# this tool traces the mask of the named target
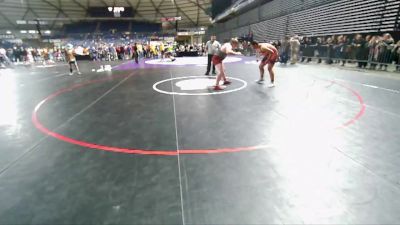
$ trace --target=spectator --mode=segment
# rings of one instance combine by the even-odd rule
[[[139,55],[137,43],[135,43],[133,47],[133,57],[135,61],[136,65],[137,64],[139,63],[138,59]]]
[[[389,33],[385,33],[387,34],[384,34],[381,41],[379,42],[378,47],[379,51],[378,56],[378,62],[380,63],[379,68],[380,70],[384,65],[384,70],[388,70],[387,69],[388,64],[392,62],[392,58],[391,56],[392,50],[394,47],[394,41],[392,37]]]
[[[368,56],[368,48],[367,41],[363,39],[362,35],[358,34],[357,34],[355,38],[353,43],[353,47],[355,54],[355,58],[357,59],[359,68],[366,68],[367,64]]]
[[[248,36],[248,40],[247,41],[251,42],[255,39],[254,38],[253,32],[250,31]]]
[[[375,70],[377,65],[378,57],[378,46],[377,48],[379,41],[380,43],[380,37],[376,35],[374,35],[371,39],[368,44],[369,48],[369,55],[368,60],[370,63],[370,69]]]
[[[7,54],[8,59],[11,61],[13,61],[14,56],[14,52],[13,48],[8,48],[7,51],[6,56]]]
[[[400,41],[398,41],[394,47],[392,51],[393,59],[395,61],[396,67],[396,71],[400,72]]]
[[[306,63],[311,62],[314,51],[314,49],[312,45],[311,38],[306,37],[303,39],[302,48],[303,55],[301,61],[302,62],[304,62],[306,58],[307,59]]]
[[[345,35],[343,36],[343,40],[344,46],[342,56],[342,66],[344,66],[347,60],[356,58],[355,57],[355,55],[353,58],[352,54],[355,51],[352,51],[352,46],[349,38]]]
[[[289,58],[290,44],[289,39],[290,38],[286,36],[282,41],[281,44],[279,52],[280,52],[280,63],[286,64]]]
[[[10,62],[7,56],[7,53],[6,49],[2,48],[0,48],[0,68],[5,68],[7,64],[10,64]]]
[[[345,59],[346,57],[346,48],[345,50],[346,41],[343,35],[339,35],[337,39],[337,43],[335,44],[333,44],[334,55],[335,61],[333,62],[337,63],[340,63],[341,59]],[[342,60],[342,66],[346,65],[345,64],[345,60]]]
[[[291,63],[292,65],[296,64],[298,60],[298,56],[300,48],[300,44],[299,37],[296,35],[290,39],[291,58]]]
[[[326,56],[327,49],[325,45],[326,43],[325,44],[325,39],[323,38],[317,38],[316,47],[316,52],[315,54],[318,59],[318,63],[320,63],[322,62],[322,58],[325,58]]]
[[[333,40],[334,39],[330,37],[330,38],[327,39],[326,48],[327,46],[327,52],[326,63],[328,64],[332,64],[333,62],[332,58],[334,55]]]

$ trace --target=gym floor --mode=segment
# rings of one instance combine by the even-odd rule
[[[259,75],[258,66],[252,57],[231,57],[226,64],[226,71],[233,83],[220,92],[212,91],[213,77],[204,76],[206,58],[179,58],[174,62],[147,61],[137,65],[130,61],[113,65],[113,71],[98,72],[99,62],[79,62],[83,75],[68,76],[68,66],[63,64],[47,66],[21,66],[0,70],[0,224],[258,224],[395,224],[400,222],[400,137],[400,74],[366,71],[318,65],[276,65],[276,88],[271,88],[255,83]]]

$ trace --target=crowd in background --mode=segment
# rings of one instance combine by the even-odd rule
[[[319,64],[323,61],[328,64],[340,64],[343,66],[347,63],[351,63],[356,62],[359,68],[387,70],[388,65],[395,64],[396,66],[396,71],[400,71],[400,41],[395,41],[389,33],[381,35],[368,35],[364,36],[360,34],[349,36],[345,35],[322,37],[306,37],[294,36],[290,38],[286,37],[282,40],[274,42],[274,45],[278,46],[280,50],[280,61],[285,64],[289,59],[291,64],[295,64],[299,61],[307,63],[316,60]]]
[[[144,42],[126,43],[113,43],[105,41],[99,42],[77,41],[69,40],[68,43],[72,45],[77,55],[84,56],[92,60],[109,61],[128,60],[136,57],[149,59],[152,58],[159,58],[166,51],[173,52],[174,55],[182,53],[196,52],[196,55],[200,56],[205,54],[204,42],[203,44],[186,45],[174,43],[165,43],[161,42],[155,43]],[[66,42],[56,47],[47,47],[37,48],[18,46],[7,48],[0,48],[0,59],[3,65],[6,63],[21,63],[25,64],[38,63],[46,63],[61,62],[65,61],[65,48]]]
[[[15,46],[11,48],[0,48],[0,61],[1,65],[0,66],[4,67],[5,65],[9,65],[13,63],[21,63],[25,64],[37,62],[49,62],[60,61],[64,58],[62,49],[56,48],[35,48],[19,46]]]
[[[293,64],[300,62],[308,63],[314,61],[318,63],[335,64],[357,63],[357,67],[375,70],[387,70],[388,65],[396,64],[396,71],[400,71],[400,41],[395,41],[389,33],[381,35],[360,35],[362,34],[315,37],[303,37],[296,35],[292,37],[286,37],[281,40],[272,42],[279,50],[280,54],[279,61],[285,64],[289,62]],[[172,52],[176,56],[185,56],[185,53],[196,53],[195,55],[202,56],[207,55],[206,50],[205,43],[193,44],[195,45],[161,42],[149,42],[137,40],[136,42],[125,43],[108,40],[98,41],[91,40],[77,41],[70,40],[67,42],[73,45],[77,54],[93,60],[109,61],[124,60],[135,58],[159,58],[163,52],[168,51]],[[6,48],[0,48],[0,60],[2,65],[9,63],[51,63],[59,61],[65,61],[64,44],[53,47],[47,47],[37,48],[18,46]],[[255,55],[254,51],[249,43],[253,39],[253,35],[252,34],[241,37],[241,50],[244,55]]]
[[[161,50],[159,45],[154,45],[138,43],[126,44],[117,44],[101,42],[103,43],[96,43],[91,46],[87,46],[75,43],[73,44],[76,55],[85,56],[93,60],[112,61],[131,59],[137,53],[139,57],[148,58],[153,58],[158,56]],[[63,46],[50,48],[26,48],[21,46],[5,49],[5,56],[10,62],[17,63],[53,62],[65,61],[65,47]],[[172,48],[172,46],[166,46],[162,48]]]
[[[100,43],[102,44],[97,44],[89,48],[89,55],[92,60],[110,61],[125,60],[134,58],[136,56],[139,58],[157,58],[162,52],[167,50],[171,51],[173,47],[172,43],[168,45],[161,44],[155,45],[157,44],[139,43],[133,43],[122,45],[124,44],[117,45],[105,43]]]
[[[200,56],[205,54],[205,43],[202,43],[198,44],[192,44],[194,45],[188,44],[184,44],[186,45],[181,44],[176,46],[175,51],[176,52],[198,52]]]
[[[293,64],[300,62],[308,63],[312,61],[319,63],[324,62],[328,64],[340,64],[343,66],[347,63],[356,63],[359,68],[378,70],[387,70],[388,65],[396,65],[396,71],[400,71],[400,40],[395,41],[391,34],[387,33],[380,35],[374,35],[370,34],[364,35],[359,34],[351,35],[339,35],[316,37],[304,37],[297,35],[284,37],[282,40],[275,41],[259,40],[258,41],[271,43],[279,49],[279,61],[285,64],[289,62]],[[250,44],[253,39],[253,35],[250,31],[249,33],[240,37],[242,51],[244,55],[254,55],[255,53]]]

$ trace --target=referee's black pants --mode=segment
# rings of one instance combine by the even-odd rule
[[[209,74],[212,62],[212,58],[213,56],[212,54],[208,54],[208,58],[207,69],[206,73],[207,75]],[[215,73],[215,65],[212,65],[212,73]]]

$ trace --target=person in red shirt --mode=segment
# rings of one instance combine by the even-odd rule
[[[273,69],[275,63],[279,57],[279,53],[277,49],[272,45],[267,43],[259,43],[256,41],[252,41],[251,44],[254,49],[261,55],[263,56],[263,58],[259,66],[260,72],[260,78],[257,82],[257,83],[262,84],[264,83],[264,68],[267,64],[268,66],[268,70],[270,77],[271,82],[269,86],[267,87],[273,87],[275,86],[274,81],[275,75]]]

